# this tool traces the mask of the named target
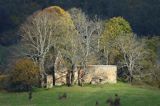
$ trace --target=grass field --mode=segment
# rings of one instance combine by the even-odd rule
[[[100,104],[99,106],[107,106],[105,103],[106,99],[112,96],[113,98],[115,93],[116,93],[120,96],[121,100],[121,106],[160,106],[160,90],[152,88],[136,87],[130,85],[119,83],[118,84],[110,85],[89,86],[81,87],[76,86],[68,88],[69,87],[56,87],[52,89],[46,90],[48,89],[36,89],[33,93],[33,100],[31,101],[28,100],[28,93],[13,93],[1,92],[0,95],[0,106],[95,106],[95,101],[98,100]],[[65,92],[66,92],[68,96],[69,97],[65,100],[59,100],[58,98],[58,94]]]

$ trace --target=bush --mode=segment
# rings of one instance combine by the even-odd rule
[[[10,83],[8,87],[8,90],[15,91],[23,91],[28,89],[28,85],[29,86],[37,85],[38,81],[39,73],[39,69],[31,60],[27,59],[19,59],[15,64],[13,69],[10,73]]]

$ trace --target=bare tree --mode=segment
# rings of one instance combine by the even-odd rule
[[[41,86],[44,87],[44,78],[46,73],[45,71],[44,64],[45,66],[45,61],[47,54],[52,46],[56,46],[57,42],[61,41],[59,36],[61,33],[57,31],[60,31],[60,26],[62,26],[62,22],[53,14],[46,12],[41,11],[43,12],[38,12],[29,17],[25,23],[21,26],[20,30],[22,38],[22,43],[24,50],[25,55],[30,57],[37,63],[38,63],[40,69],[41,81]]]
[[[120,66],[123,67],[127,67],[127,68],[129,72],[129,82],[131,83],[136,74],[136,73],[140,73],[140,69],[143,67],[140,66],[140,62],[143,58],[145,53],[144,49],[144,45],[143,42],[138,41],[138,38],[137,40],[136,35],[132,34],[128,34],[126,35],[120,36],[116,38],[115,43],[118,49],[122,55],[123,58],[121,62],[120,61]]]
[[[91,19],[85,15],[86,14],[79,9],[74,8],[73,7],[70,11],[71,16],[74,23],[75,27],[77,31],[76,44],[78,48],[76,52],[75,53],[77,54],[73,56],[77,58],[75,59],[78,60],[76,63],[80,64],[84,69],[86,72],[86,67],[89,62],[92,62],[90,61],[94,59],[93,58],[96,52],[98,52],[99,44],[99,37],[101,33],[101,24],[100,19],[99,21],[96,17],[93,19]],[[92,59],[90,59],[88,58],[92,58]],[[77,79],[79,80],[81,79]],[[78,81],[80,82],[82,81]]]
[[[85,15],[86,14],[79,9],[74,8],[70,10],[71,16],[72,18],[77,31],[79,42],[78,40],[79,46],[79,52],[81,57],[79,57],[83,60],[81,60],[81,64],[84,66],[87,65],[88,60],[89,62],[88,57],[92,54],[91,52],[96,50],[97,52],[98,50],[98,41],[101,31],[101,24],[100,20],[96,19],[98,18],[91,19]]]
[[[76,31],[77,30],[73,29],[69,31],[67,35],[71,35],[70,36],[66,36],[66,38],[63,42],[64,45],[59,49],[59,53],[60,53],[62,57],[60,58],[63,58],[64,63],[68,70],[67,71],[67,75],[72,77],[68,77],[66,78],[70,78],[66,80],[69,82],[65,82],[70,86],[71,85],[73,85],[74,81],[74,70],[76,65],[78,61],[78,55],[77,55],[79,47],[78,49],[78,42],[77,44],[78,39],[77,38],[77,34],[75,33]]]

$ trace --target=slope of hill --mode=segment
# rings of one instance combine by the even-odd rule
[[[88,86],[82,87],[75,86],[73,87],[56,87],[52,89],[46,90],[42,89],[36,90],[35,91],[33,94],[33,100],[31,101],[28,100],[28,93],[9,93],[1,92],[0,95],[0,106],[95,106],[95,102],[98,101],[100,106],[106,106],[106,102],[107,98],[112,97],[114,98],[115,93],[117,93],[120,97],[122,106],[160,106],[160,90],[154,89],[136,87],[120,83],[119,84],[111,85]],[[67,99],[61,100],[58,99],[58,95],[65,92],[67,93]]]

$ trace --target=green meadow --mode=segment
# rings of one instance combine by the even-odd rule
[[[94,86],[87,85],[83,87],[76,86],[70,87],[62,86],[64,87],[55,87],[51,89],[34,89],[33,93],[33,97],[31,101],[28,100],[28,93],[25,92],[21,93],[12,93],[1,91],[0,96],[0,106],[95,106],[95,102],[97,101],[99,102],[99,106],[107,106],[106,102],[107,98],[112,97],[113,99],[116,92],[119,96],[121,100],[121,106],[160,106],[160,90],[159,90],[155,88],[141,87],[133,86],[121,83],[117,83],[119,84],[114,84],[112,85],[110,84]],[[58,96],[63,93],[67,93],[67,99],[60,100],[59,101]]]

